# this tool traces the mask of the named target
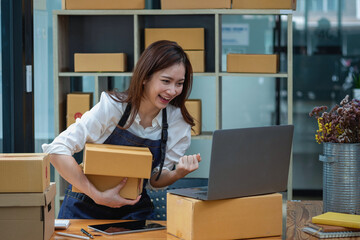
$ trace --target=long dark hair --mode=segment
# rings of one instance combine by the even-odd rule
[[[141,101],[143,95],[144,89],[143,85],[144,81],[149,81],[154,73],[180,63],[184,64],[185,70],[185,79],[182,92],[169,103],[172,105],[180,108],[183,118],[189,125],[194,126],[194,120],[185,107],[185,101],[189,96],[191,91],[193,80],[193,70],[187,55],[181,47],[175,42],[165,40],[161,40],[153,43],[142,53],[134,69],[129,88],[125,92],[109,91],[110,96],[116,101],[130,103],[131,105],[131,115],[130,120],[123,128],[128,128],[132,124],[139,110]]]

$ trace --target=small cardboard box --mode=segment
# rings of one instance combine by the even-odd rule
[[[54,231],[55,208],[54,201],[56,189],[55,183],[51,183],[45,191],[41,193],[0,193],[0,224],[1,240],[27,239],[41,239],[46,240],[50,239]]]
[[[187,109],[190,114],[194,119],[195,123],[195,125],[192,129],[191,134],[193,136],[200,135],[201,133],[201,129],[202,123],[201,125],[202,119],[201,100],[199,99],[188,99],[187,101],[186,99],[185,105]]]
[[[86,176],[93,185],[100,191],[104,191],[112,188],[116,186],[122,181],[123,177],[104,176],[98,175],[88,175],[90,174],[86,175]],[[124,198],[131,199],[135,199],[141,194],[142,190],[143,183],[143,179],[139,178],[128,178],[125,186],[120,190],[119,195]],[[75,192],[81,192],[80,190],[73,186],[72,187],[72,191]],[[84,165],[80,164],[81,168]]]
[[[227,54],[227,72],[242,73],[277,73],[279,70],[279,56],[275,54]]]
[[[126,53],[74,53],[74,71],[77,72],[125,72],[127,67]]]
[[[232,8],[235,9],[289,9],[296,10],[296,0],[246,0],[232,0]]]
[[[4,193],[27,192],[44,192],[50,183],[50,163],[49,159],[46,154],[38,153],[22,153],[20,154],[0,154],[0,192]]]
[[[204,28],[145,28],[145,47],[148,47],[152,43],[161,40],[165,40],[174,41],[178,43],[184,50],[204,50],[204,43],[205,45],[204,37]]]
[[[161,0],[161,9],[227,9],[231,8],[231,0],[180,0],[182,1],[176,0]]]
[[[193,72],[205,72],[205,52],[203,51],[185,51],[187,54],[192,66],[193,70]]]
[[[62,0],[62,9],[73,10],[108,10],[129,9],[144,9],[145,7],[145,0],[134,0],[128,1],[130,0]]]
[[[221,200],[205,201],[180,196],[168,193],[167,196],[167,232],[182,239],[189,240],[207,239],[210,240],[256,238],[261,237],[280,236],[282,233],[282,195],[278,193],[248,197]]]
[[[69,93],[71,94],[67,94],[67,117],[66,115],[67,127],[68,127],[75,122],[77,118],[81,118],[83,114],[91,109],[93,100],[93,94],[91,93]]]
[[[149,179],[151,175],[152,159],[152,155],[149,149],[145,147],[136,147],[122,146],[107,144],[86,144],[84,151],[84,173],[87,175],[96,175],[109,176],[122,177],[145,178]]]

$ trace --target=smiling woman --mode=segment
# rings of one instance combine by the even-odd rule
[[[200,155],[183,156],[190,145],[191,137],[191,128],[194,124],[194,120],[185,107],[185,101],[190,94],[192,83],[192,68],[187,56],[183,50],[177,43],[169,41],[158,41],[149,46],[143,53],[135,67],[129,88],[124,92],[111,91],[102,93],[99,103],[62,133],[50,144],[43,144],[44,152],[49,153],[51,162],[63,177],[83,193],[75,193],[71,191],[71,186],[67,189],[64,201],[60,209],[59,218],[125,219],[147,219],[151,218],[153,206],[149,197],[146,192],[145,185],[155,188],[161,188],[169,185],[199,168]],[[86,142],[133,146],[148,147],[153,156],[152,173],[149,183],[144,183],[142,194],[136,200],[128,200],[119,196],[119,192],[126,182],[124,181],[114,188],[102,192],[96,189],[83,173],[72,156],[76,152],[82,151]]]

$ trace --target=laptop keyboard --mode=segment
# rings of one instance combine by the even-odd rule
[[[194,194],[202,196],[207,196],[207,191],[198,191],[200,192],[195,192]]]
[[[208,186],[204,186],[200,187],[190,188],[196,190],[200,192],[207,192],[208,190]]]

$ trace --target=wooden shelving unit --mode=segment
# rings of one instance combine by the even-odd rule
[[[206,68],[204,73],[195,73],[193,77],[202,76],[213,77],[215,81],[215,90],[214,95],[216,104],[215,108],[216,118],[215,129],[222,129],[221,118],[222,78],[230,76],[235,77],[266,77],[287,79],[287,91],[288,123],[293,124],[293,79],[292,10],[254,10],[216,9],[202,9],[200,10],[58,10],[53,12],[54,68],[54,102],[55,136],[65,129],[66,103],[66,94],[70,92],[70,77],[92,76],[95,80],[95,88],[94,97],[97,102],[102,91],[107,90],[107,77],[130,77],[132,72],[116,73],[74,73],[73,54],[77,52],[125,52],[128,56],[128,69],[132,70],[144,48],[144,28],[159,27],[202,27],[206,29],[205,45],[206,57]],[[287,15],[287,72],[272,74],[235,73],[221,72],[221,27],[223,15]],[[56,171],[55,180],[57,184],[56,204],[55,209],[58,214],[66,183]],[[288,199],[292,199],[292,159],[290,165],[288,188]],[[212,132],[206,132],[199,136],[194,136],[194,139],[211,139]]]

